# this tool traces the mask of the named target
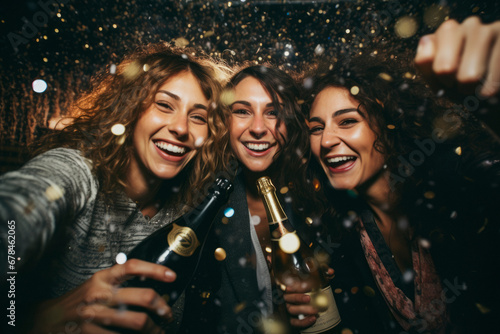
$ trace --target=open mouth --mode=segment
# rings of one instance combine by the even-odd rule
[[[329,158],[325,159],[327,164],[329,168],[334,169],[344,169],[350,167],[354,162],[357,158],[353,156],[336,156],[338,157]]]
[[[255,152],[263,152],[267,150],[271,147],[270,143],[252,143],[246,142],[242,144],[248,149]]]
[[[161,150],[166,153],[170,155],[177,156],[179,157],[185,155],[190,149],[186,147],[182,146],[180,146],[165,142],[161,141],[157,141],[153,143]]]

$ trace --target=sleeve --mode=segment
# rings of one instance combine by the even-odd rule
[[[76,149],[58,148],[46,152],[31,160],[18,170],[6,173],[0,177],[0,260],[3,265],[1,275],[10,272],[17,271],[27,263],[31,263],[37,260],[43,253],[56,230],[62,227],[63,223],[71,222],[85,206],[90,198],[95,198],[98,189],[97,182],[91,172],[91,165],[88,159],[83,158]]]

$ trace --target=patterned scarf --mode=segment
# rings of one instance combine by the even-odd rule
[[[365,256],[378,287],[385,299],[388,306],[398,323],[407,331],[416,331],[419,333],[445,333],[447,318],[446,304],[444,294],[430,254],[428,250],[420,245],[418,240],[413,240],[411,245],[413,268],[414,272],[415,298],[414,302],[409,298],[396,286],[381,260],[363,224],[360,219],[360,239]]]

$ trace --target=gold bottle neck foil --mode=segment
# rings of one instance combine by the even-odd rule
[[[263,200],[267,215],[269,224],[279,223],[288,219],[277,197],[276,193],[276,189],[272,183],[271,179],[266,176],[257,179],[257,187],[261,196]]]

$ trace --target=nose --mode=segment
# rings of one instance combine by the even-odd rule
[[[188,135],[188,118],[187,114],[179,112],[172,116],[169,126],[168,127],[168,128],[170,132],[180,139],[182,139]]]
[[[324,149],[330,149],[340,144],[341,140],[339,136],[335,131],[326,129],[325,127],[321,140],[321,147]]]
[[[264,117],[261,116],[263,115],[256,114],[253,118],[249,130],[252,136],[258,139],[262,138],[266,134],[268,130]]]

